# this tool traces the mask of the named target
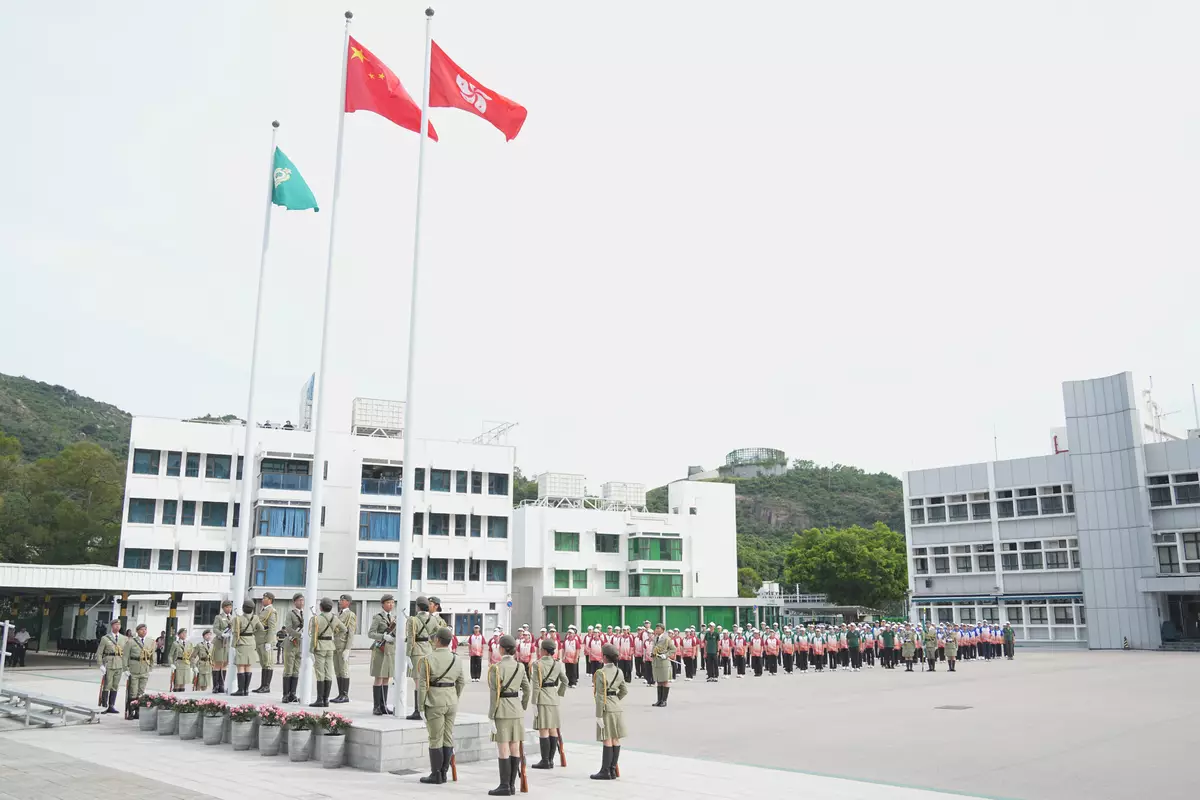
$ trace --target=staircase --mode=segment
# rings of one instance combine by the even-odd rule
[[[1,689],[0,694],[0,719],[22,723],[19,727],[53,727],[80,724],[95,723],[99,721],[99,713],[97,709],[52,697],[11,689]],[[12,726],[5,725],[6,730]]]
[[[1200,653],[1200,640],[1188,640],[1182,641],[1164,642],[1161,646],[1159,650],[1169,652],[1193,652]]]

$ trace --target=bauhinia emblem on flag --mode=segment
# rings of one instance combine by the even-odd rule
[[[430,96],[429,103],[431,107],[451,107],[469,111],[487,120],[503,133],[509,141],[515,138],[521,129],[527,117],[526,108],[481,84],[449,58],[436,42],[432,42],[430,78]]]
[[[370,111],[384,117],[403,128],[416,132],[420,131],[421,110],[393,72],[367,49],[350,36],[346,78],[345,111],[349,113],[360,110]],[[431,121],[428,127],[429,139],[438,140]]]
[[[311,210],[320,211],[314,195],[295,166],[280,149],[276,148],[274,156],[273,185],[272,203],[291,210]]]

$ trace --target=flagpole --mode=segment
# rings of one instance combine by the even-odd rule
[[[326,270],[319,364],[313,399],[315,438],[311,485],[312,491],[308,530],[308,554],[306,568],[305,603],[311,610],[319,601],[318,590],[322,510],[323,506],[325,449],[325,389],[328,359],[328,335],[333,283],[333,266],[337,213],[341,176],[345,111],[346,76],[348,63],[349,27],[354,14],[346,10],[343,43],[341,82],[339,92],[338,121],[333,190],[330,208],[330,229]],[[302,663],[296,694],[305,703],[314,696],[313,658],[311,652],[310,625],[304,624],[302,640]]]
[[[261,317],[263,305],[265,270],[269,245],[273,200],[273,179],[277,133],[280,123],[273,120],[264,219],[263,236],[260,259],[251,352],[251,363],[245,425],[245,434],[242,452],[243,462],[240,521],[238,532],[235,569],[232,578],[231,596],[234,614],[240,614],[246,591],[246,580],[253,497],[255,466],[255,437],[256,423],[254,413]],[[234,644],[231,640],[226,650],[232,655]],[[226,692],[232,691],[227,684]]]
[[[403,464],[401,513],[402,517],[398,585],[404,589],[398,592],[399,615],[406,615],[411,598],[411,578],[413,517],[412,498],[415,482],[415,467],[410,468],[412,461],[415,355],[415,346],[418,327],[418,308],[421,217],[425,152],[428,135],[431,56],[431,30],[434,8],[426,8],[426,36],[424,62],[424,82],[422,98],[414,232],[414,246],[411,281],[406,392],[403,427]],[[394,670],[396,690],[395,713],[397,717],[407,716],[407,658],[398,635],[395,649],[396,657]]]

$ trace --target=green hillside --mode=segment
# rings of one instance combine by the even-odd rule
[[[845,528],[857,525],[868,528],[881,521],[895,531],[905,531],[901,480],[886,473],[867,473],[855,467],[841,465],[819,466],[810,461],[797,460],[785,474],[776,476],[719,479],[736,485],[737,496],[738,566],[752,568],[766,581],[782,580],[785,551],[794,534],[813,528]],[[660,487],[649,492],[647,502],[651,511],[667,511],[667,487]]]
[[[131,426],[131,415],[114,406],[91,399],[64,387],[36,381],[27,378],[0,374],[0,430],[17,439],[21,444],[23,459],[29,461],[54,456],[70,444],[81,442],[92,442],[113,453],[123,462],[126,456]]]

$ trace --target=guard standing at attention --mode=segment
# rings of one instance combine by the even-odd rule
[[[657,685],[658,701],[651,707],[666,707],[672,675],[672,666],[677,652],[673,639],[665,632],[663,623],[659,623],[655,629],[655,639],[651,652],[653,677]]]
[[[414,675],[422,670],[420,661],[431,652],[430,638],[441,626],[441,618],[430,613],[431,599],[419,595],[415,602],[417,613],[409,619],[406,627],[405,644],[406,654],[410,659]],[[420,720],[423,701],[421,690],[415,688],[414,710],[406,719],[413,720]]]
[[[229,696],[248,696],[252,675],[253,663],[258,637],[265,628],[261,618],[254,613],[254,603],[248,600],[242,604],[242,614],[234,619],[232,640],[235,653],[234,662],[237,673],[238,689]],[[258,647],[260,662],[263,657],[264,648]]]
[[[97,658],[103,678],[102,697],[102,705],[106,706],[105,714],[116,714],[115,703],[119,690],[122,674],[125,670],[123,651],[123,638],[120,633],[120,620],[114,619],[110,625],[110,632],[101,639],[97,651]]]
[[[372,640],[370,672],[373,682],[374,715],[383,715],[392,713],[386,704],[388,689],[388,683],[394,674],[396,617],[393,613],[395,602],[393,595],[385,594],[381,599],[382,610],[373,617],[367,636]]]
[[[343,627],[338,617],[333,614],[333,603],[329,598],[323,598],[320,603],[320,613],[312,617],[310,635],[310,651],[313,655],[317,697],[315,702],[309,707],[328,707],[334,674],[335,638]],[[296,679],[293,678],[293,693]]]
[[[593,690],[597,728],[596,739],[602,743],[602,765],[599,772],[590,776],[594,780],[612,780],[616,778],[621,741],[626,735],[621,702],[628,693],[628,688],[620,669],[615,666],[618,653],[611,645],[605,645],[602,651],[606,664],[593,674]],[[657,659],[653,668],[658,669]]]
[[[139,624],[136,628],[136,636],[130,638],[125,641],[124,654],[124,671],[130,674],[130,681],[128,691],[129,697],[136,699],[143,693],[155,659],[155,644],[153,640],[148,642],[146,638],[147,628],[146,624]],[[140,714],[135,710],[132,718],[137,719]]]
[[[934,626],[931,623],[925,630],[922,638],[923,646],[923,653],[930,672],[936,671],[938,640],[938,635]]]
[[[422,660],[422,668],[415,676],[415,682],[421,686],[425,704],[422,710],[426,721],[431,772],[429,776],[419,779],[423,784],[445,784],[453,755],[453,731],[458,704],[466,682],[461,662],[450,646],[453,637],[449,628],[440,628],[433,636],[431,653]]]
[[[563,665],[553,657],[558,647],[553,639],[544,639],[541,644],[541,657],[533,666],[533,703],[536,707],[534,728],[538,729],[541,760],[531,767],[537,769],[552,769],[561,720],[559,710],[561,699],[566,693],[568,684]]]
[[[948,665],[948,670],[952,672],[956,671],[956,664],[958,652],[959,635],[956,629],[952,627],[945,634],[944,652]]]
[[[176,639],[171,645],[167,661],[172,668],[173,682],[172,691],[181,692],[190,688],[191,678],[191,664],[192,648],[187,643],[187,629],[180,629],[177,633]]]
[[[339,691],[338,696],[329,702],[333,703],[349,703],[350,673],[349,659],[354,637],[358,629],[356,613],[351,609],[352,597],[348,594],[341,594],[339,600],[339,610],[338,618],[342,626],[341,631],[334,634],[335,655],[334,660],[334,669]]]
[[[213,635],[211,630],[205,630],[202,636],[202,641],[193,646],[192,655],[192,662],[196,677],[196,682],[198,690],[208,690],[213,670],[211,654],[212,650],[212,641]]]
[[[232,624],[233,620],[231,600],[224,600],[221,605],[220,613],[215,617],[212,624],[213,640],[211,657],[213,669],[213,694],[225,693],[225,670],[229,661],[230,643],[232,636]]]
[[[499,642],[503,655],[499,662],[490,666],[488,671],[489,705],[488,717],[493,721],[492,740],[497,744],[500,782],[497,788],[488,792],[489,796],[511,796],[516,794],[515,782],[520,773],[519,746],[524,737],[524,713],[530,702],[531,686],[528,674],[522,665],[515,660],[516,640],[510,635],[503,635]]]
[[[254,636],[261,672],[260,686],[253,693],[269,693],[273,670],[274,661],[272,657],[278,629],[280,624],[278,612],[273,606],[274,596],[270,591],[264,593],[262,600],[262,606],[258,616],[261,626],[255,628]]]
[[[282,694],[281,703],[300,703],[296,693],[302,659],[302,640],[304,625],[304,593],[294,593],[293,598],[293,606],[287,611],[283,625],[285,633],[283,663]]]

